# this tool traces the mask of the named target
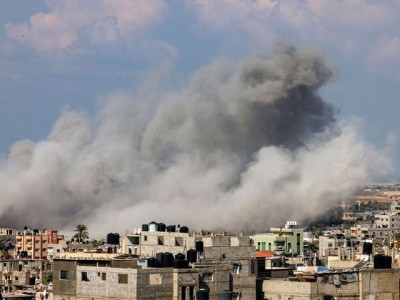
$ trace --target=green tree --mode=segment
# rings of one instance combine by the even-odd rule
[[[77,242],[82,243],[82,241],[89,238],[89,233],[86,225],[82,224],[77,224],[74,230],[77,233],[73,236],[79,241]]]

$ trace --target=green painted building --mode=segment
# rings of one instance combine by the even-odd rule
[[[303,229],[297,227],[297,223],[293,221],[288,221],[285,227],[277,228],[271,228],[269,233],[253,235],[251,238],[256,249],[260,251],[265,250],[277,251],[284,252],[291,252],[299,254],[303,254]]]

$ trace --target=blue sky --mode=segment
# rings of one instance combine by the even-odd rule
[[[400,85],[400,1],[338,0],[275,1],[271,0],[51,0],[45,1],[3,0],[0,4],[0,180],[1,197],[0,219],[11,226],[63,226],[72,231],[73,225],[84,222],[99,233],[130,228],[133,220],[139,224],[153,220],[211,227],[215,229],[254,230],[283,225],[286,220],[308,220],[351,195],[360,186],[377,179],[398,180],[398,124]],[[321,84],[318,94],[329,104],[333,104],[337,123],[332,124],[331,105],[326,105],[313,92]],[[33,206],[42,214],[37,216],[25,212]],[[205,215],[203,207],[214,207]],[[286,46],[274,52],[276,44]],[[266,221],[265,211],[271,212]]]
[[[134,92],[158,71],[168,69],[161,88],[166,90],[184,86],[187,77],[201,67],[218,59],[226,58],[236,62],[253,53],[268,51],[276,39],[287,39],[299,44],[323,49],[328,59],[337,69],[337,78],[322,88],[321,93],[325,100],[335,105],[338,119],[354,117],[359,118],[366,140],[373,144],[383,145],[389,137],[400,135],[398,121],[400,86],[400,21],[397,14],[400,8],[400,1],[369,1],[353,0],[321,1],[317,0],[299,1],[241,0],[111,1],[104,0],[88,1],[39,1],[5,0],[0,2],[0,87],[2,92],[0,99],[0,152],[6,155],[11,145],[22,139],[41,140],[45,138],[63,110],[69,109],[86,112],[89,116],[95,114],[103,96],[121,88]]]

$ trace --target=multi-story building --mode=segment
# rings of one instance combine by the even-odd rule
[[[207,294],[207,299],[221,299],[221,294],[226,293],[232,294],[231,289],[232,280],[231,273],[232,267],[229,263],[204,265],[188,268],[151,268],[141,265],[138,259],[90,260],[63,260],[55,259],[54,264],[54,275],[53,300],[70,299],[119,299],[123,300],[134,299],[194,299],[195,295]],[[255,291],[256,287],[254,284],[254,297],[248,297],[240,299],[255,299]],[[206,299],[198,297],[195,299]]]
[[[15,236],[17,231],[16,229],[12,228],[0,228],[0,236]]]
[[[48,244],[57,244],[64,240],[64,236],[56,231],[54,230],[46,230],[43,232],[36,230],[25,229],[24,231],[17,233],[16,237],[15,248],[15,258],[43,259],[47,258],[47,248]]]
[[[150,226],[158,223],[153,222],[147,227],[143,226],[145,230],[136,230],[122,238],[122,242],[121,253],[135,255],[143,257],[150,257],[155,256],[156,253],[161,252],[169,252],[174,254],[186,252],[186,251],[195,246],[196,234],[195,232],[189,233],[187,227],[177,228],[177,230],[171,228],[168,232],[164,226]]]
[[[41,283],[46,283],[47,278],[52,275],[51,267],[50,263],[44,260],[19,260],[0,260],[0,271],[1,285],[4,291],[8,292],[15,291],[17,286],[34,285]]]
[[[289,252],[296,253],[300,255],[303,253],[303,229],[298,227],[296,222],[292,221],[292,222],[288,221],[285,227],[275,228],[270,228],[270,233],[258,234],[251,236],[251,238],[257,250],[269,250],[277,252]]]
[[[387,228],[393,230],[399,230],[400,228],[400,217],[397,213],[391,212],[382,212],[384,213],[376,214],[375,217],[374,228]]]

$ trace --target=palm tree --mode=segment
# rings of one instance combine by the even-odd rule
[[[311,229],[311,233],[310,231],[313,240],[318,240],[319,236],[322,235],[322,229],[320,227],[314,226]]]
[[[89,235],[88,230],[86,225],[82,224],[77,224],[74,230],[75,232],[76,230],[76,235],[75,233],[74,238],[77,238],[79,243],[82,243],[83,240],[89,238]]]

